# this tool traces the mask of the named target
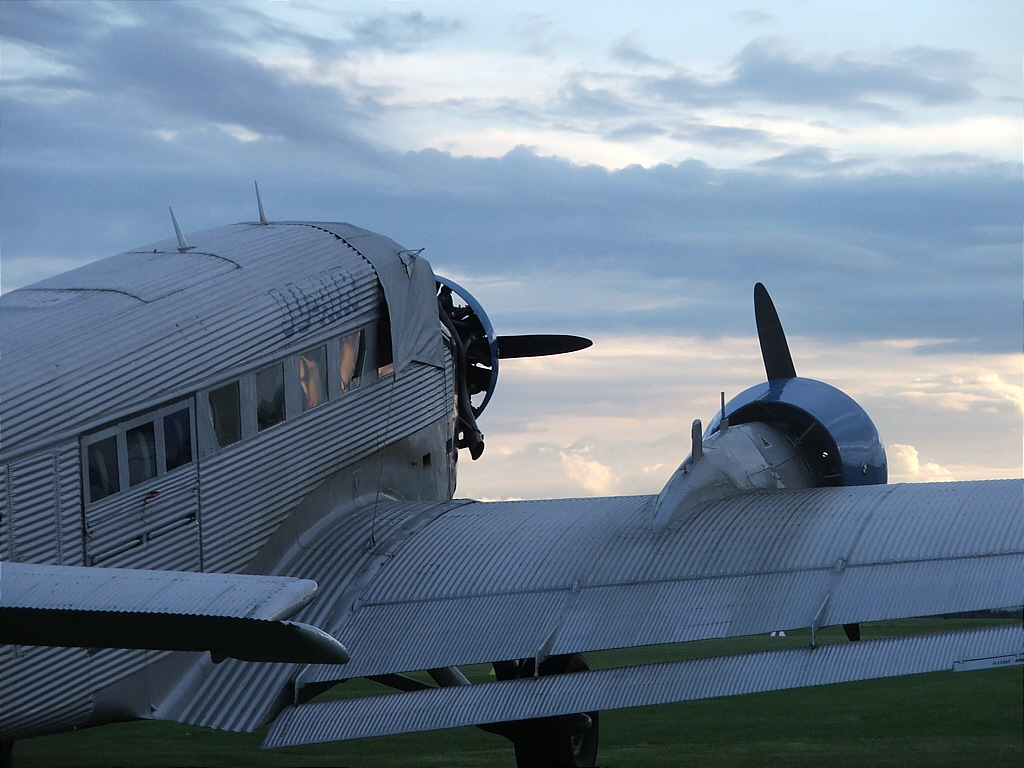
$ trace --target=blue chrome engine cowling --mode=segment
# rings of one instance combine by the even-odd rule
[[[840,486],[882,484],[887,483],[887,463],[884,449],[876,428],[869,416],[859,404],[839,389],[814,379],[796,377],[774,380],[751,387],[730,400],[724,408],[724,415],[732,425],[753,422],[766,423],[781,431],[800,448],[820,486]],[[722,416],[720,412],[705,430],[705,438],[720,429]]]

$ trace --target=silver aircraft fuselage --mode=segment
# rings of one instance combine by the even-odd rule
[[[256,573],[277,554],[307,539],[325,519],[343,515],[369,498],[443,500],[453,495],[457,457],[452,362],[437,314],[434,277],[428,264],[386,238],[345,224],[230,225],[193,236],[185,251],[173,239],[97,262],[4,295],[0,303],[1,342],[0,561],[205,572]],[[144,716],[152,701],[178,681],[177,673],[139,674],[170,655],[165,651],[5,646],[0,646],[0,676],[4,687],[0,716],[4,741],[108,720]]]

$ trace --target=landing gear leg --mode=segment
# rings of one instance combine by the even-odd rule
[[[508,734],[515,746],[516,761],[519,768],[532,768],[536,766],[565,766],[569,768],[582,768],[595,765],[598,745],[598,711],[520,721],[510,725],[514,726]],[[583,655],[574,654],[549,658],[540,665],[540,675],[562,674],[589,670]],[[527,660],[519,664],[518,677],[533,676],[534,660]]]

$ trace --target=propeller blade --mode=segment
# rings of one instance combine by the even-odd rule
[[[756,325],[764,363],[768,380],[793,378],[797,375],[785,335],[775,307],[764,285],[758,281],[754,288],[754,305]]]
[[[525,335],[505,335],[497,337],[499,359],[534,357],[567,353],[589,348],[593,342],[586,338],[570,335],[540,334]]]

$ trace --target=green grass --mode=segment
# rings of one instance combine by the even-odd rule
[[[601,713],[599,764],[606,767],[683,765],[720,766],[802,766],[843,765],[886,766],[1024,766],[1024,668],[1014,667],[966,673],[949,672]],[[469,728],[271,751],[258,750],[263,734],[234,734],[162,722],[144,722],[101,727],[18,742],[15,753],[16,766],[346,766],[514,766],[511,744],[503,738]],[[808,633],[798,632],[781,639],[754,637],[593,654],[589,659],[593,667],[807,645]],[[865,638],[976,626],[977,620],[918,620],[866,626]],[[326,696],[362,694],[386,690],[366,681],[354,681],[337,688]],[[487,680],[487,667],[469,668],[470,679]],[[826,630],[823,641],[842,641],[842,630]]]

